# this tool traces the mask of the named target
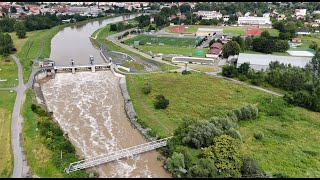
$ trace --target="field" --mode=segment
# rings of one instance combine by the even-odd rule
[[[40,118],[34,113],[33,113],[30,107],[32,102],[32,98],[33,96],[30,90],[26,94],[26,100],[23,107],[22,112],[21,112],[24,118],[23,129],[23,148],[26,152],[26,156],[28,164],[31,168],[32,172],[41,177],[63,177],[63,175],[54,167],[50,161],[52,157],[52,152],[43,145],[39,136],[37,133],[37,118]]]
[[[214,72],[218,70],[213,66],[208,65],[196,64],[188,64],[187,66],[193,69],[204,72]],[[179,64],[184,65],[183,63],[179,63]]]
[[[254,156],[258,161],[264,171],[272,172],[272,174],[279,173],[285,174],[291,177],[320,177],[320,172],[319,168],[320,162],[320,134],[319,130],[320,124],[320,113],[311,112],[301,108],[288,105],[281,98],[269,95],[263,92],[240,85],[234,84],[228,81],[207,76],[203,74],[193,72],[189,75],[182,75],[179,73],[161,73],[145,75],[127,75],[127,82],[129,93],[140,122],[144,123],[160,136],[170,136],[179,123],[185,118],[196,117],[206,119],[213,116],[223,115],[230,109],[249,103],[258,105],[260,113],[257,119],[239,123],[241,133],[243,142],[242,154],[249,154]],[[153,106],[153,98],[159,94],[163,94],[171,102],[166,110],[155,110]],[[147,82],[153,86],[150,95],[144,95],[141,91],[142,85]],[[260,141],[253,138],[253,134],[258,131],[262,131],[266,137]],[[270,103],[271,96],[273,101]]]
[[[150,46],[145,45],[141,46],[136,46],[138,49],[146,53],[147,53],[150,51],[152,51],[153,54],[161,53],[166,54],[180,54],[185,56],[189,56],[191,53],[193,57],[205,57],[205,55],[208,50],[208,48],[203,48],[203,55],[199,55],[195,54],[195,51],[199,49],[197,48],[184,47],[168,46]]]
[[[37,33],[41,31],[42,30],[38,31],[40,30],[36,31],[34,31],[28,32],[26,33],[26,37],[22,39],[20,39],[16,36],[16,32],[9,33],[13,41],[14,45],[15,48],[17,49],[16,54],[21,51],[21,49],[28,40],[30,38],[37,34]]]
[[[0,91],[0,142],[1,146],[0,147],[0,178],[8,178],[11,176],[13,168],[13,158],[11,144],[11,137],[10,133],[11,129],[11,118],[14,104],[16,95],[16,93],[11,93],[8,91]]]
[[[15,62],[12,58],[11,56],[4,57],[0,55],[0,80],[8,80],[6,81],[0,81],[0,88],[6,88],[13,87],[18,85],[18,80],[15,79],[18,79],[18,69]],[[7,59],[11,61],[7,62],[4,60]]]
[[[178,33],[193,33],[197,32],[198,28],[212,28],[223,29],[224,34],[225,33],[229,33],[234,34],[244,35],[248,32],[246,32],[246,27],[242,27],[224,26],[215,26],[197,25],[190,25],[188,26],[176,26],[167,28],[168,33],[169,32]],[[279,32],[278,30],[271,28],[260,28],[262,29],[254,28],[250,28],[252,29],[256,29],[262,31],[266,30],[269,32],[271,36],[278,36]]]
[[[134,43],[134,41],[139,41],[145,44],[150,43],[152,44],[150,45],[159,45],[159,43],[163,43],[166,46],[170,46],[189,47],[195,47],[197,38],[178,38],[162,37],[158,37],[150,35],[138,35],[131,39],[125,41],[125,44],[129,45],[133,45]]]
[[[320,38],[319,36],[315,37],[302,35],[298,35],[298,38],[301,38],[302,43],[302,47],[305,48],[309,48],[310,44],[312,44],[312,42],[314,42],[318,44],[319,46],[320,44]]]

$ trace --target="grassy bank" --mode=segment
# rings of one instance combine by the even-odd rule
[[[66,168],[69,163],[80,160],[76,158],[75,152],[71,153],[67,151],[69,151],[70,145],[64,144],[69,141],[63,137],[63,134],[56,132],[59,125],[50,118],[45,116],[41,116],[33,111],[31,108],[32,103],[35,101],[34,96],[31,90],[28,90],[26,94],[26,100],[23,107],[22,113],[25,119],[23,126],[23,147],[26,152],[27,162],[30,167],[32,172],[38,176],[47,178],[50,177],[89,177],[84,171],[79,171],[68,174],[64,173],[64,168]],[[62,150],[63,160],[60,159],[60,150]],[[58,150],[55,148],[62,146],[66,147]],[[43,132],[47,131],[49,133],[44,136]],[[50,133],[55,135],[50,138],[46,136],[51,136]],[[46,126],[41,125],[44,122]],[[42,129],[47,128],[48,130]]]
[[[251,154],[260,164],[263,170],[271,172],[272,174],[279,173],[285,174],[291,177],[320,177],[319,164],[320,166],[320,134],[318,130],[320,126],[320,113],[314,113],[302,108],[291,106],[285,103],[282,98],[273,96],[266,93],[224,80],[207,76],[203,74],[193,72],[189,75],[182,75],[179,73],[162,73],[143,75],[127,75],[127,82],[129,93],[131,98],[140,123],[152,129],[152,131],[161,136],[169,136],[183,119],[193,117],[203,119],[207,119],[213,116],[220,116],[225,114],[229,110],[249,103],[258,105],[259,111],[259,115],[257,119],[238,123],[239,124],[243,142],[242,154]],[[159,94],[163,94],[170,102],[169,106],[164,110],[156,110],[153,106],[154,97]],[[147,95],[143,94],[141,89],[147,81],[152,87],[151,93]],[[258,131],[262,131],[266,137],[262,140],[256,140],[252,135]]]
[[[0,178],[8,178],[11,176],[13,169],[13,159],[11,143],[11,123],[12,113],[14,105],[16,94],[15,92],[12,93],[8,91],[0,91],[0,142],[1,146],[0,147]]]
[[[0,81],[0,88],[6,88],[13,87],[18,85],[18,80],[15,79],[18,79],[18,70],[17,66],[15,62],[10,55],[5,57],[1,55],[0,56],[0,80],[7,80],[5,81]]]

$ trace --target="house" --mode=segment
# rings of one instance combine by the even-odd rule
[[[320,23],[320,19],[316,19],[315,21],[314,19],[315,22]]]
[[[243,17],[243,15],[239,10],[237,13],[236,11],[236,16],[239,17]]]
[[[168,18],[169,20],[170,21],[176,18],[176,16],[174,15],[172,15]]]
[[[278,22],[279,21],[284,20],[286,20],[286,16],[283,14],[279,14],[277,17]]]
[[[313,14],[320,14],[320,10],[316,10],[318,11],[313,11]]]
[[[202,19],[206,19],[208,20],[213,19],[217,19],[222,18],[222,14],[220,12],[214,11],[197,11],[199,12],[194,12],[194,14],[196,14],[198,16],[202,16]]]
[[[223,19],[224,22],[229,21],[230,16],[229,15],[225,15],[224,14]]]
[[[295,43],[300,42],[301,42],[301,39],[299,38],[292,38],[291,42]]]
[[[271,62],[278,61],[281,63],[286,64],[290,64],[293,66],[301,67],[301,68],[306,66],[307,62],[308,64],[312,58],[313,57],[305,57],[285,56],[279,56],[268,54],[269,55],[259,54],[252,54],[240,53],[237,60],[236,67],[239,67],[241,64],[246,63],[250,63],[250,67],[255,70],[260,70],[269,68],[269,63]]]
[[[268,17],[266,18],[270,17],[270,13],[265,13],[264,12],[263,17]]]
[[[259,17],[249,16],[247,17],[238,17],[238,24],[248,24],[252,25],[256,24],[254,25],[261,24],[271,24],[270,17]]]
[[[295,9],[294,14],[296,16],[302,16],[302,17],[306,16],[306,9]]]
[[[315,27],[319,27],[319,23],[315,22],[305,22],[304,24],[308,26]]]
[[[221,53],[222,53],[222,49],[223,45],[221,43],[215,42],[217,43],[213,43],[210,47],[210,48],[207,53],[206,56],[208,58],[218,58]]]
[[[222,35],[223,33],[223,29],[219,29],[207,28],[198,28],[197,32],[196,33],[197,36],[209,36],[218,35]]]
[[[244,17],[249,17],[250,13],[251,12],[248,12],[244,14]]]
[[[307,30],[303,29],[299,29],[296,33],[296,34],[303,35],[308,35],[311,33]]]

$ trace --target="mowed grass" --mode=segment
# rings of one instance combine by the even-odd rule
[[[38,176],[46,178],[53,177],[63,177],[59,170],[55,168],[50,160],[52,157],[52,152],[48,149],[42,143],[39,135],[37,131],[37,120],[39,117],[34,113],[32,111],[30,107],[32,103],[33,99],[33,94],[31,90],[26,91],[26,99],[22,110],[22,114],[24,118],[23,129],[23,148],[26,152],[26,156],[28,164],[31,168],[30,168],[32,172]]]
[[[318,44],[319,47],[320,43],[320,39],[319,37],[315,37],[303,35],[298,35],[298,38],[301,38],[302,46],[304,48],[309,48],[310,44],[312,44],[312,42],[314,42]]]
[[[130,45],[134,45],[134,41],[139,41],[145,43],[150,43],[153,45],[159,45],[159,43],[163,43],[166,46],[176,46],[183,47],[181,46],[188,47],[195,47],[197,38],[177,38],[161,37],[146,35],[138,35],[131,39],[125,41],[125,44]]]
[[[243,122],[239,122],[240,132],[243,140],[241,153],[252,155],[259,163],[264,171],[272,172],[272,174],[279,173],[285,174],[291,177],[320,177],[320,113],[311,112],[302,108],[287,105],[282,98],[270,95],[263,92],[230,82],[222,79],[210,77],[203,74],[193,72],[189,75],[182,75],[179,73],[161,73],[145,75],[135,75],[131,74],[126,76],[129,93],[139,120],[147,125],[160,136],[170,136],[179,123],[185,118],[200,118],[207,119],[213,116],[225,115],[228,110],[247,104],[256,104],[260,111],[257,119],[247,121]],[[170,102],[169,106],[164,110],[156,110],[153,106],[154,97],[159,94],[163,94]],[[152,87],[151,93],[148,95],[143,94],[141,90],[143,84],[149,82]],[[262,140],[256,140],[252,135],[258,131],[262,131],[266,137]],[[280,115],[276,116],[267,114],[266,111],[272,111],[280,109]],[[277,104],[285,104],[281,107]],[[271,97],[273,101],[270,103]]]
[[[15,79],[18,79],[18,70],[17,66],[15,62],[10,55],[5,57],[1,55],[0,54],[0,88],[6,88],[13,87],[17,86],[19,82]],[[11,60],[8,62],[4,61],[6,60]],[[2,80],[7,80],[5,81],[1,81]]]
[[[14,45],[14,46],[17,50],[15,54],[19,53],[20,52],[22,47],[23,47],[26,42],[27,44],[28,39],[32,37],[38,33],[39,31],[39,30],[37,31],[31,31],[26,33],[26,37],[22,39],[20,39],[16,36],[16,32],[9,33],[13,41]]]
[[[0,178],[8,178],[11,176],[13,169],[13,158],[11,144],[11,127],[12,113],[14,105],[16,94],[15,92],[4,91],[0,91],[0,142],[1,146],[0,147]]]
[[[255,91],[244,86],[236,85],[228,81],[210,77],[201,73],[193,72],[189,75],[183,75],[179,73],[160,73],[145,75],[128,75],[127,78],[128,89],[135,109],[140,119],[145,122],[155,131],[160,135],[168,137],[182,120],[182,118],[194,117],[207,118],[217,115],[222,115],[226,110],[238,106],[247,102],[256,102],[258,98],[267,96],[269,95],[259,91]],[[155,110],[153,106],[153,99],[157,94],[162,94],[169,99],[170,103],[167,109],[163,110]],[[147,82],[150,83],[152,87],[152,92],[148,95],[144,95],[141,91],[142,85]]]
[[[132,68],[139,70],[144,70],[144,66],[134,61],[126,61],[125,63],[121,64],[121,65],[125,67]]]
[[[261,28],[261,30],[266,31],[268,31],[271,36],[279,36],[279,30],[273,28],[269,29],[271,28]]]
[[[149,53],[147,52],[152,51],[153,54],[161,53],[166,54],[178,54],[186,56],[189,56],[191,53],[193,57],[205,57],[205,55],[207,52],[209,48],[201,48],[203,51],[203,55],[198,55],[194,52],[197,50],[199,50],[199,48],[182,47],[170,46],[150,46],[144,45],[142,46],[134,46],[136,47],[141,51],[145,52],[143,53]]]
[[[41,41],[47,31],[48,30],[40,30],[36,32],[31,36],[28,39],[17,53],[17,57],[21,59],[31,59],[35,58],[38,53],[39,53],[41,46]]]

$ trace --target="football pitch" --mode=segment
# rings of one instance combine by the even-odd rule
[[[133,38],[126,41],[125,40],[125,44],[132,45],[134,44],[134,41],[138,41],[143,43],[146,45],[155,45],[160,46],[158,45],[170,46],[189,47],[194,47],[196,44],[196,38],[179,38],[165,37],[161,37],[149,35],[138,35]]]

